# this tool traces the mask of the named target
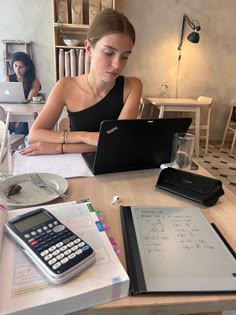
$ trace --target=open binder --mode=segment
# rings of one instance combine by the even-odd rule
[[[209,223],[198,208],[153,207],[139,207],[121,206],[120,211],[126,258],[128,272],[130,279],[130,293],[134,295],[158,293],[209,293],[236,292],[236,263],[234,251],[214,226]]]

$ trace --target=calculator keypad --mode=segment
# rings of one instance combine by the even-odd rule
[[[62,224],[55,220],[33,231],[29,232],[24,235],[25,240],[37,253],[41,260],[43,260],[50,269],[58,273],[64,272],[80,262],[91,254],[92,250],[87,244]]]

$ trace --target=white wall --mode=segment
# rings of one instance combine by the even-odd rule
[[[0,0],[0,41],[4,39],[10,40],[33,41],[33,58],[36,68],[36,72],[42,86],[41,91],[46,93],[48,95],[54,83],[53,41],[52,10],[51,0]],[[3,54],[1,48],[0,55],[0,80],[2,80],[4,76],[3,69]]]
[[[236,20],[236,0],[230,0],[151,0],[137,0],[133,1],[125,0],[116,0],[116,8],[127,15],[134,25],[137,33],[137,42],[125,73],[141,77],[144,85],[144,95],[156,97],[160,92],[160,85],[164,82],[168,82],[170,96],[175,97],[178,52],[177,48],[179,44],[183,13],[186,13],[190,18],[198,20],[202,27],[199,44],[192,44],[185,38],[191,31],[190,27],[186,24],[186,34],[184,38],[179,78],[179,97],[196,98],[201,95],[214,97],[214,106],[212,114],[212,125],[210,139],[217,140],[222,139],[225,126],[229,111],[229,103],[231,98],[236,96],[236,32],[234,27]]]
[[[175,97],[178,53],[177,47],[179,43],[183,14],[187,13],[190,18],[198,20],[202,27],[199,44],[192,44],[185,38],[192,29],[186,24],[186,34],[184,38],[179,78],[179,97],[185,97],[196,98],[201,95],[214,97],[214,106],[212,114],[212,123],[210,139],[215,140],[221,140],[229,111],[229,103],[231,98],[236,96],[236,32],[234,27],[236,20],[236,0],[230,0],[136,0],[116,0],[116,8],[128,16],[134,25],[137,33],[137,42],[125,72],[126,74],[140,77],[144,85],[143,96],[159,96],[161,83],[167,83],[169,87],[169,96]],[[0,0],[0,39],[11,39],[32,40],[34,44],[34,58],[39,78],[42,83],[42,90],[48,94],[54,83],[53,66],[53,59],[52,10],[51,0]],[[2,64],[2,55],[0,51],[0,66]],[[0,67],[0,80],[2,75]]]

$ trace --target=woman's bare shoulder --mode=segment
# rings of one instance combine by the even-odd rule
[[[142,82],[139,78],[135,77],[125,77],[125,85],[129,86],[127,87],[132,87],[136,86],[137,87],[142,88]]]

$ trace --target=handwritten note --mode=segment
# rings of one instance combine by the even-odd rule
[[[200,277],[205,275],[218,276],[226,271],[230,273],[235,271],[235,265],[234,258],[229,259],[229,254],[224,245],[209,223],[198,208],[174,208],[152,207],[131,207],[132,214],[137,238],[139,250],[142,262],[145,278],[166,277],[177,277],[181,276],[186,277]]]

